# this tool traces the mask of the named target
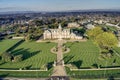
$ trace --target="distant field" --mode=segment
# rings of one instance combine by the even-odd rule
[[[34,41],[32,42],[24,42],[22,43],[17,47],[11,51],[12,54],[16,56],[16,55],[23,54],[24,60],[20,62],[14,63],[15,62],[3,63],[4,64],[0,65],[0,68],[8,68],[12,69],[19,68],[17,69],[22,68],[32,69],[30,68],[35,69],[40,69],[40,67],[44,65],[52,62],[56,59],[56,55],[51,53],[50,50],[50,49],[56,45],[55,43],[38,43]],[[7,44],[12,44],[13,43],[10,39],[9,43],[8,41],[4,41],[2,42],[7,43],[3,45],[5,46],[0,45],[2,48],[4,48],[2,47],[6,48]]]
[[[64,55],[64,59],[66,64],[72,63],[73,64],[79,68],[84,67],[91,67],[93,65],[98,64],[96,65],[101,65],[101,67],[109,67],[113,66],[113,63],[116,58],[116,64],[115,62],[114,66],[120,66],[120,58],[115,54],[110,58],[104,60],[100,60],[99,58],[100,52],[98,47],[91,41],[86,41],[88,42],[80,42],[66,43],[66,47],[67,46],[71,49],[70,52]]]
[[[0,54],[1,54],[7,50],[11,47],[15,45],[13,44],[15,44],[21,40],[0,40]]]

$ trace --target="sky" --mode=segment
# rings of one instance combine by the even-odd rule
[[[91,9],[120,9],[120,0],[0,0],[0,12],[9,11],[59,11],[74,10],[84,10],[88,9],[86,10]]]

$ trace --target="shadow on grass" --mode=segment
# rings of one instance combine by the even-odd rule
[[[74,44],[74,42],[73,42],[67,47],[69,48],[73,46]]]
[[[80,67],[83,61],[82,60],[78,60],[78,61],[71,62],[71,64],[75,65],[79,70],[80,68]]]
[[[74,59],[74,56],[66,56],[62,59],[65,61],[65,64],[68,64],[73,57]]]
[[[8,52],[14,49],[18,46],[24,42],[24,40],[21,40],[18,42],[7,50],[6,51]]]
[[[94,63],[92,66],[92,67],[97,68],[99,67],[97,63]]]
[[[115,76],[111,76],[106,80],[115,80],[114,77]]]
[[[99,66],[102,68],[119,68],[120,66]]]
[[[0,57],[0,61],[2,59],[1,55]]]
[[[22,49],[19,49],[12,51],[12,53],[14,56],[21,55],[22,53],[23,57],[23,60],[25,60],[29,58],[34,56],[40,52],[42,52],[40,50],[38,51],[30,52],[28,47],[28,49],[20,48]]]
[[[50,70],[53,66],[54,62],[49,62],[47,65],[48,70]]]
[[[21,49],[14,50],[10,53],[15,54],[23,50],[25,48],[19,48]]]
[[[31,69],[32,65],[29,65],[23,68],[24,69],[26,70]]]
[[[49,41],[46,42],[47,44],[52,42]]]
[[[0,64],[1,65],[3,65],[7,62],[3,62],[1,63]]]
[[[0,74],[0,80],[6,80],[4,78],[8,76],[10,74],[8,73],[4,74]]]

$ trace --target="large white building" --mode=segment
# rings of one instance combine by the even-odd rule
[[[70,28],[75,27],[79,27],[81,26],[77,23],[75,22],[71,22],[73,23],[68,23],[68,27]]]
[[[95,26],[91,24],[87,24],[85,27],[88,29],[92,29],[96,27]]]
[[[70,29],[62,29],[61,25],[59,23],[59,25],[58,29],[49,29],[44,31],[43,35],[44,39],[82,39],[82,36],[80,36],[70,31]]]

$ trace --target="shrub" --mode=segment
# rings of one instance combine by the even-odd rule
[[[12,61],[13,56],[9,53],[5,52],[2,54],[2,60],[6,62],[8,62]]]
[[[14,62],[19,62],[23,60],[23,55],[18,55],[14,57]]]
[[[42,65],[40,69],[43,70],[47,69],[47,65],[45,64],[43,65]]]
[[[91,68],[96,68],[94,69],[98,68],[98,64],[94,63],[96,64],[91,65]]]

